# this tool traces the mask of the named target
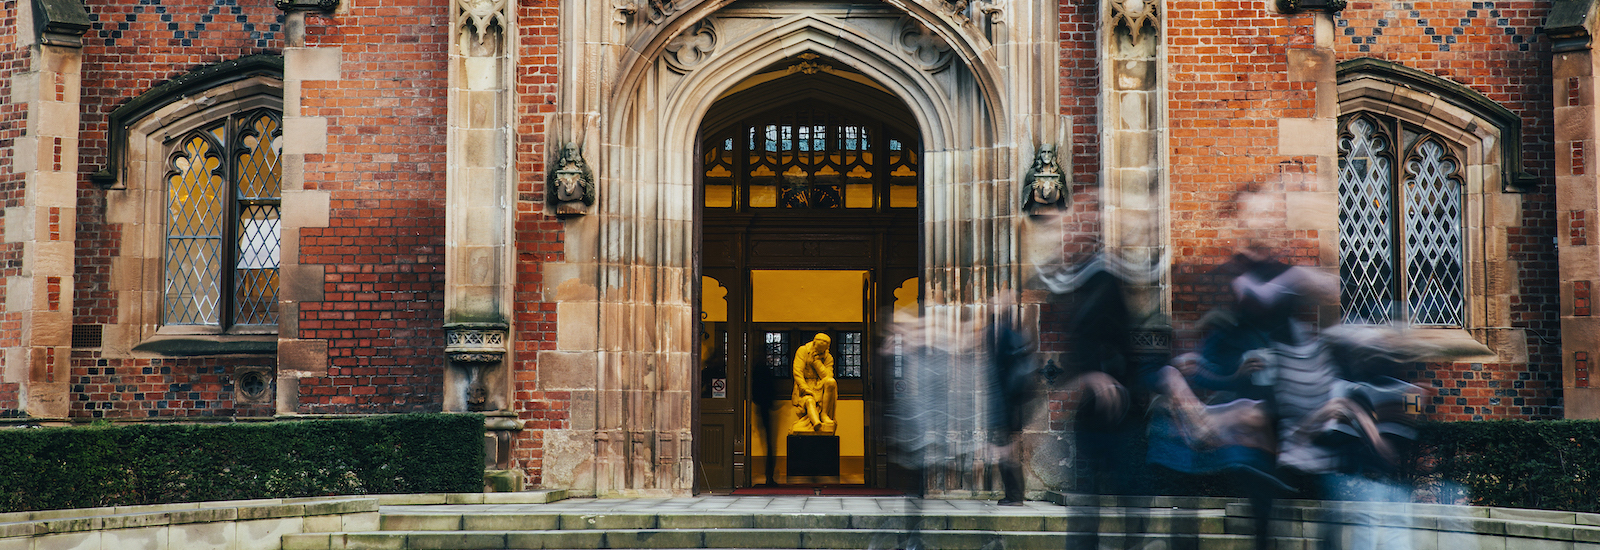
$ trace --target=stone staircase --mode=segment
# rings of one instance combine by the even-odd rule
[[[687,499],[575,499],[548,505],[508,505],[446,506],[386,505],[381,507],[378,531],[290,534],[283,538],[283,550],[388,549],[479,550],[483,549],[698,548],[735,549],[1024,549],[1123,548],[1224,550],[1252,549],[1248,509],[1229,499],[1161,497],[1116,499],[1055,494],[1060,504],[1033,501],[1022,507],[998,507],[992,501],[851,497],[698,497]],[[1300,537],[1279,537],[1275,547],[1285,550],[1311,549],[1312,545]]]

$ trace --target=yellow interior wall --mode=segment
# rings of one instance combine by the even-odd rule
[[[867,275],[865,271],[803,270],[752,270],[752,322],[860,323],[863,319],[863,290]]]
[[[840,437],[840,457],[864,457],[864,401],[841,399],[837,401],[835,420],[837,424],[835,435]],[[775,412],[773,419],[777,432],[776,451],[779,456],[787,456],[787,436],[797,418],[797,412],[789,400],[774,401]],[[751,425],[749,442],[751,440],[750,455],[755,456],[766,456],[765,429],[755,429]],[[755,412],[753,403],[747,402],[751,422],[757,422],[761,419]]]
[[[727,322],[727,296],[728,290],[715,278],[702,276],[701,302],[702,310],[706,315],[703,321],[716,322]]]

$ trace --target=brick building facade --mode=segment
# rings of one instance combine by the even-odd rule
[[[1204,314],[1228,301],[1226,262],[1252,241],[1347,281],[1343,303],[1304,315],[1317,323],[1411,321],[1469,358],[1417,364],[1411,377],[1438,390],[1415,404],[1418,413],[1441,420],[1596,418],[1600,400],[1589,388],[1589,354],[1599,352],[1588,300],[1600,263],[1585,230],[1598,205],[1585,155],[1595,148],[1591,0],[1211,0],[747,2],[657,1],[29,0],[9,5],[0,33],[0,195],[5,198],[4,299],[0,299],[0,420],[19,423],[113,420],[218,420],[428,411],[485,411],[499,469],[518,471],[527,484],[594,494],[671,494],[752,484],[756,454],[746,401],[762,338],[816,330],[821,320],[762,319],[758,270],[865,273],[864,312],[824,329],[876,346],[873,308],[921,308],[929,318],[981,312],[996,294],[1021,290],[1020,315],[1041,330],[1041,363],[1064,350],[1032,268],[1104,249],[1171,269],[1130,293],[1153,349],[1194,350]],[[758,141],[783,152],[776,129],[827,128],[835,146],[875,176],[802,177],[807,195],[761,178]],[[853,395],[865,418],[879,418],[896,380],[871,352]],[[867,427],[860,450],[865,484],[894,485],[879,432]],[[1066,426],[1071,392],[1061,392],[1035,442]],[[1389,219],[1377,267],[1362,223]],[[1032,184],[1059,170],[1064,199],[1040,199]],[[842,213],[802,219],[807,201],[831,202]],[[981,490],[983,475],[947,479],[950,492]],[[730,360],[726,374],[702,371],[711,353]],[[737,388],[713,397],[702,377]],[[1411,199],[1403,187],[1450,191]],[[725,318],[706,317],[716,295]],[[1058,482],[1040,465],[1035,483]]]

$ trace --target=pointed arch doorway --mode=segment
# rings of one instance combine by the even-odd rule
[[[752,75],[717,99],[701,126],[697,157],[700,258],[699,391],[697,427],[697,487],[714,493],[755,486],[809,486],[908,487],[910,478],[888,461],[883,413],[896,374],[877,355],[879,327],[891,321],[895,311],[916,311],[919,287],[921,140],[910,108],[865,75],[836,67],[827,58],[809,52],[788,58]],[[818,334],[829,336],[838,396],[832,434],[795,433],[802,412],[792,404],[794,354]]]

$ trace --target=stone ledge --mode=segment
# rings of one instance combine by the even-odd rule
[[[554,502],[570,498],[566,490],[537,490],[531,491],[496,493],[453,493],[372,495],[381,506],[438,505],[445,504],[541,504]]]
[[[235,522],[372,513],[378,512],[378,500],[370,497],[308,497],[304,498],[206,502],[21,512],[0,514],[0,539],[58,534],[209,523]]]

